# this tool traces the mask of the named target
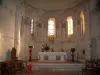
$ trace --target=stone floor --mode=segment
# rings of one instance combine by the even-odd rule
[[[82,72],[78,72],[72,71],[74,72],[70,71],[69,72],[65,72],[61,71],[63,72],[55,71],[56,72],[52,71],[40,71],[38,72],[34,72],[30,73],[28,72],[18,73],[15,75],[82,75]]]
[[[32,64],[34,64],[34,66],[39,65],[39,67],[40,69],[39,70],[31,73],[30,73],[26,71],[20,72],[15,75],[82,75],[82,72],[81,71],[72,71],[72,70],[71,71],[65,71],[65,70],[62,71],[59,71],[59,70],[53,70],[51,69],[52,67],[51,66],[53,66],[54,69],[55,67],[59,67],[60,65],[62,65],[64,69],[65,68],[67,64],[70,64],[71,65],[71,64],[74,64],[73,62],[70,61],[66,61],[66,62],[51,62],[51,61],[49,62],[48,61],[45,61],[45,62],[44,61],[43,62],[42,61],[33,61]],[[40,65],[46,64],[45,67],[44,66],[41,68],[41,66]],[[46,65],[48,65],[49,64],[50,66],[48,66],[46,67]],[[50,65],[50,64],[55,64],[55,65]],[[58,64],[58,66],[54,66]],[[50,67],[49,69],[48,67]],[[63,65],[62,65],[63,64]],[[68,68],[68,67],[67,67]]]

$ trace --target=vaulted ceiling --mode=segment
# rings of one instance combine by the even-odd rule
[[[32,6],[33,7],[37,8],[37,9],[50,10],[62,10],[73,7],[74,6],[78,4],[83,2],[84,1],[86,0],[26,0],[28,4]]]

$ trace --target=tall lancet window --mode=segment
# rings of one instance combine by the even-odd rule
[[[69,16],[68,18],[67,16],[67,20],[68,30],[68,36],[71,36],[73,33],[73,20],[71,16]]]
[[[48,36],[50,39],[54,39],[56,34],[56,29],[55,18],[50,18],[48,21]]]
[[[31,34],[34,34],[34,28],[33,23],[33,19],[31,19]]]
[[[85,32],[85,17],[83,12],[82,11],[80,15],[81,23],[81,33],[84,34]]]

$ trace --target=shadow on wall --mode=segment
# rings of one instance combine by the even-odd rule
[[[6,53],[6,60],[11,60],[11,52],[9,48]]]

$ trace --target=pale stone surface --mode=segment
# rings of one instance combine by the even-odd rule
[[[100,32],[100,20],[99,22],[100,17],[99,10],[98,12],[95,8],[95,0],[91,0],[87,1],[84,3],[69,9],[64,10],[60,11],[46,11],[39,9],[32,8],[23,3],[23,0],[22,1],[22,3],[20,3],[20,0],[3,0],[3,4],[1,5],[0,6],[0,56],[2,57],[1,60],[5,60],[6,53],[8,49],[10,49],[14,46],[16,46],[18,59],[28,60],[29,58],[29,45],[34,45],[34,49],[32,51],[33,55],[32,56],[33,59],[37,59],[38,57],[38,52],[40,52],[43,44],[46,43],[52,45],[50,46],[54,48],[54,51],[59,51],[63,48],[66,53],[67,51],[68,55],[68,59],[71,60],[71,56],[70,49],[73,47],[77,48],[76,49],[75,59],[77,60],[77,51],[78,53],[78,59],[83,58],[82,55],[82,49],[84,49],[86,50],[85,59],[98,58],[100,58],[100,50],[99,46],[100,42],[99,40]],[[52,44],[48,41],[47,34],[48,24],[48,20],[51,16],[55,17],[56,21],[56,29],[57,33],[56,38],[53,44]],[[67,16],[72,16],[74,23],[74,34],[70,42],[68,39],[67,32],[66,28],[62,27],[62,26],[64,23],[67,27],[66,23],[66,20]],[[80,13],[83,9],[84,15],[85,13],[85,18],[86,32],[84,36],[82,35],[81,34],[80,15]],[[36,23],[36,29],[35,36],[32,37],[30,33],[30,21],[32,18],[35,19]],[[91,45],[95,44],[93,43],[88,43],[93,39],[97,40],[95,46],[92,47]],[[23,16],[24,22],[20,21],[22,20],[22,16]],[[41,24],[42,26],[43,27],[39,27],[38,24]],[[28,21],[27,19],[28,17]]]

